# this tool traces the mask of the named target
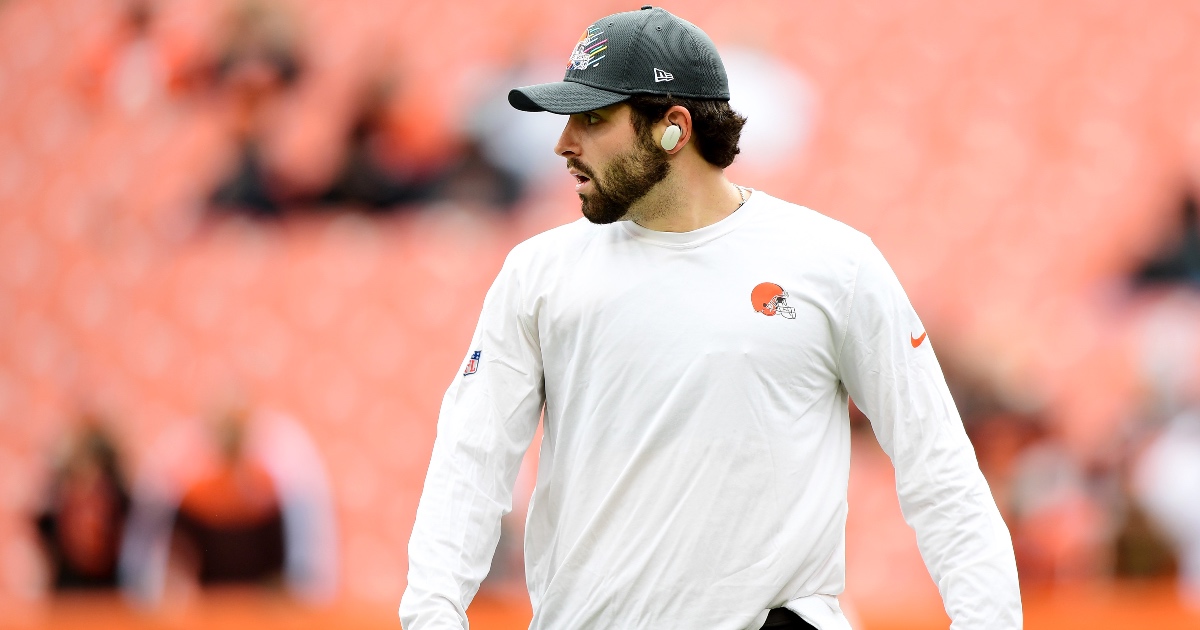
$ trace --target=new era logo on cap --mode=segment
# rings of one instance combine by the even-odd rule
[[[670,73],[665,71],[658,68],[653,68],[654,75],[654,79],[656,83],[670,81],[674,80],[674,76]]]

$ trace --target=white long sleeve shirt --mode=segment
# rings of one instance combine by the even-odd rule
[[[406,630],[466,629],[466,610],[489,566],[521,459],[545,410],[538,474],[529,510],[525,546],[533,630],[738,630],[760,627],[767,609],[786,605],[821,630],[848,629],[835,597],[843,590],[849,456],[848,396],[861,407],[896,468],[898,498],[956,630],[1021,628],[1021,607],[1011,541],[978,465],[923,327],[886,260],[866,236],[811,210],[755,192],[741,208],[720,222],[688,233],[661,233],[627,222],[598,226],[582,220],[549,231],[514,247],[487,296],[464,365],[444,396],[433,453],[410,544],[408,585],[399,609]]]

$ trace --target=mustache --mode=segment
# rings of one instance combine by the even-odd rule
[[[596,180],[594,172],[580,161],[578,158],[572,157],[567,158],[566,166],[569,168],[573,168],[584,174],[586,176],[594,181]]]

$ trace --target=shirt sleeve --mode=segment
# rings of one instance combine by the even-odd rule
[[[481,316],[464,361],[443,399],[432,456],[409,544],[408,583],[398,611],[405,630],[467,629],[466,610],[488,570],[500,536],[500,518],[511,510],[513,485],[523,456],[535,433],[544,400],[543,370],[536,329],[522,310],[521,293],[511,255],[484,299]]]
[[[1022,625],[1022,609],[1011,537],[982,474],[924,328],[891,268],[874,245],[868,243],[857,272],[839,356],[841,377],[851,397],[870,420],[879,443],[894,463],[899,501],[907,523],[915,530],[918,546],[928,570],[937,585],[954,630],[1019,629]]]

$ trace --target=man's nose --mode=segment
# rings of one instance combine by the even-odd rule
[[[563,158],[578,157],[580,153],[574,121],[574,117],[568,117],[567,122],[561,135],[554,148],[555,153]]]

